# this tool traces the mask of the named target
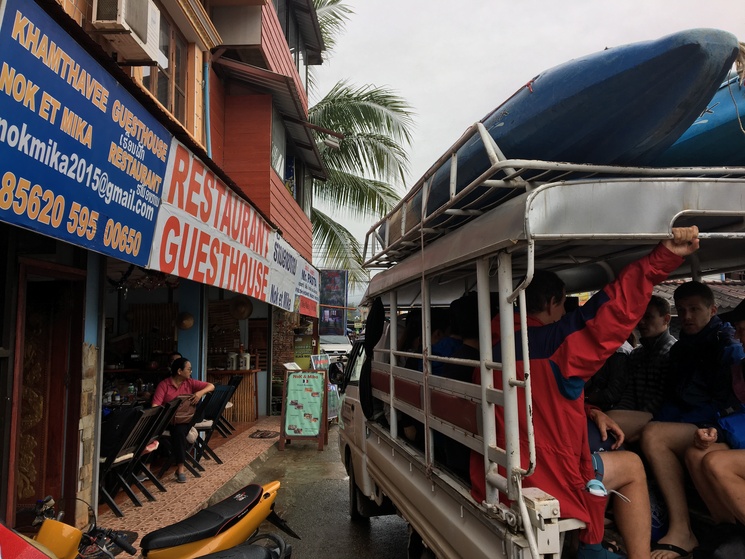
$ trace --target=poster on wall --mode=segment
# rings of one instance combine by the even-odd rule
[[[311,355],[314,353],[313,348],[313,339],[312,335],[296,335],[294,338],[294,360],[302,369],[311,369]]]
[[[171,143],[171,135],[128,91],[33,1],[6,0],[0,26],[0,220],[138,265],[146,265],[149,257]]]
[[[347,322],[346,317],[348,274],[347,270],[321,270],[319,331],[319,335],[346,335]]]

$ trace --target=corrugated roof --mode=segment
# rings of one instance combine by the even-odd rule
[[[733,310],[745,297],[745,281],[739,280],[705,280],[704,283],[712,289],[719,314]],[[654,288],[653,293],[668,300],[672,308],[673,314],[676,314],[674,305],[673,294],[676,288],[686,281],[683,280],[671,280],[658,285]]]
[[[313,4],[312,0],[295,0],[293,3],[295,10],[295,15],[307,52],[307,59],[306,61],[308,65],[318,65],[322,64],[322,52],[325,48],[317,16],[316,10]]]

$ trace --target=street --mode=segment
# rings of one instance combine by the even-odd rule
[[[357,524],[350,520],[348,512],[348,476],[339,458],[338,445],[338,426],[333,425],[329,434],[329,443],[322,452],[318,451],[315,441],[296,440],[287,446],[284,451],[273,451],[267,461],[253,469],[255,483],[277,479],[282,483],[275,510],[301,538],[301,542],[285,535],[286,540],[293,545],[293,558],[304,559],[402,559],[406,557],[408,534],[406,523],[398,516],[379,517]],[[271,524],[265,523],[262,529],[278,532]]]

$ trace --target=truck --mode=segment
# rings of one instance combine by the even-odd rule
[[[577,532],[585,523],[562,515],[562,502],[539,487],[523,486],[535,467],[535,440],[532,428],[532,410],[547,403],[532,399],[530,376],[518,377],[516,352],[504,351],[500,362],[493,362],[490,300],[498,300],[502,348],[521,347],[526,364],[530,354],[525,328],[526,320],[525,290],[537,268],[554,271],[565,282],[567,294],[592,293],[611,281],[625,265],[646,254],[662,239],[670,238],[673,227],[699,226],[700,249],[672,274],[669,278],[701,278],[745,269],[745,168],[645,168],[504,159],[491,139],[490,167],[459,193],[452,187],[447,202],[434,209],[407,194],[396,208],[370,229],[365,240],[365,266],[378,272],[372,277],[363,303],[384,308],[385,318],[379,338],[368,321],[364,340],[354,344],[344,376],[339,427],[339,454],[349,476],[349,513],[353,521],[384,514],[399,514],[411,527],[410,557],[466,558],[471,559],[560,557],[568,534]],[[479,360],[459,360],[431,354],[431,318],[434,310],[471,291],[476,291],[479,303]],[[483,503],[472,499],[468,481],[454,474],[437,456],[437,445],[445,437],[483,455],[487,492]],[[432,365],[438,362],[468,365],[480,370],[481,385],[432,375]],[[420,313],[422,350],[413,352],[399,348],[403,317],[412,312]],[[403,415],[423,426],[423,440],[419,444],[406,437],[399,425]],[[498,445],[495,429],[495,406],[502,406],[505,424],[504,445]],[[521,442],[518,431],[518,410],[527,410],[527,442]],[[416,186],[424,190],[418,198],[427,200],[427,173]],[[479,206],[479,192],[498,202]],[[420,360],[421,368],[406,368],[405,361]],[[528,462],[521,463],[522,445],[527,445]],[[499,374],[501,390],[493,387]]]

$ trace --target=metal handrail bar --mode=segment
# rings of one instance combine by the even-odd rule
[[[477,187],[500,188],[523,188],[530,190],[541,184],[566,180],[586,179],[599,175],[653,177],[677,177],[700,178],[706,177],[729,178],[745,178],[745,167],[669,167],[663,168],[641,167],[625,167],[609,165],[517,159],[494,160],[501,152],[496,144],[480,122],[469,128],[459,142],[454,145],[449,152],[439,159],[396,206],[387,215],[376,222],[366,235],[363,255],[367,255],[369,246],[368,237],[373,236],[381,245],[381,251],[372,253],[365,261],[364,266],[379,265],[382,257],[402,240],[415,234],[429,222],[453,209],[464,208],[452,208]],[[468,140],[476,131],[490,140],[483,142],[485,150],[493,163],[486,171],[456,194],[454,178],[457,172],[456,165],[451,166],[450,197],[447,202],[430,214],[426,213],[426,201],[429,197],[429,180],[440,165],[449,158],[455,163],[454,152]],[[406,211],[405,206],[425,185],[427,190],[422,207],[422,219],[407,232],[405,228]],[[388,246],[376,231],[382,224],[387,224],[399,209],[402,213],[402,237]],[[496,180],[491,177],[500,172],[504,173],[504,178]],[[527,178],[522,175],[531,171],[533,175]]]

